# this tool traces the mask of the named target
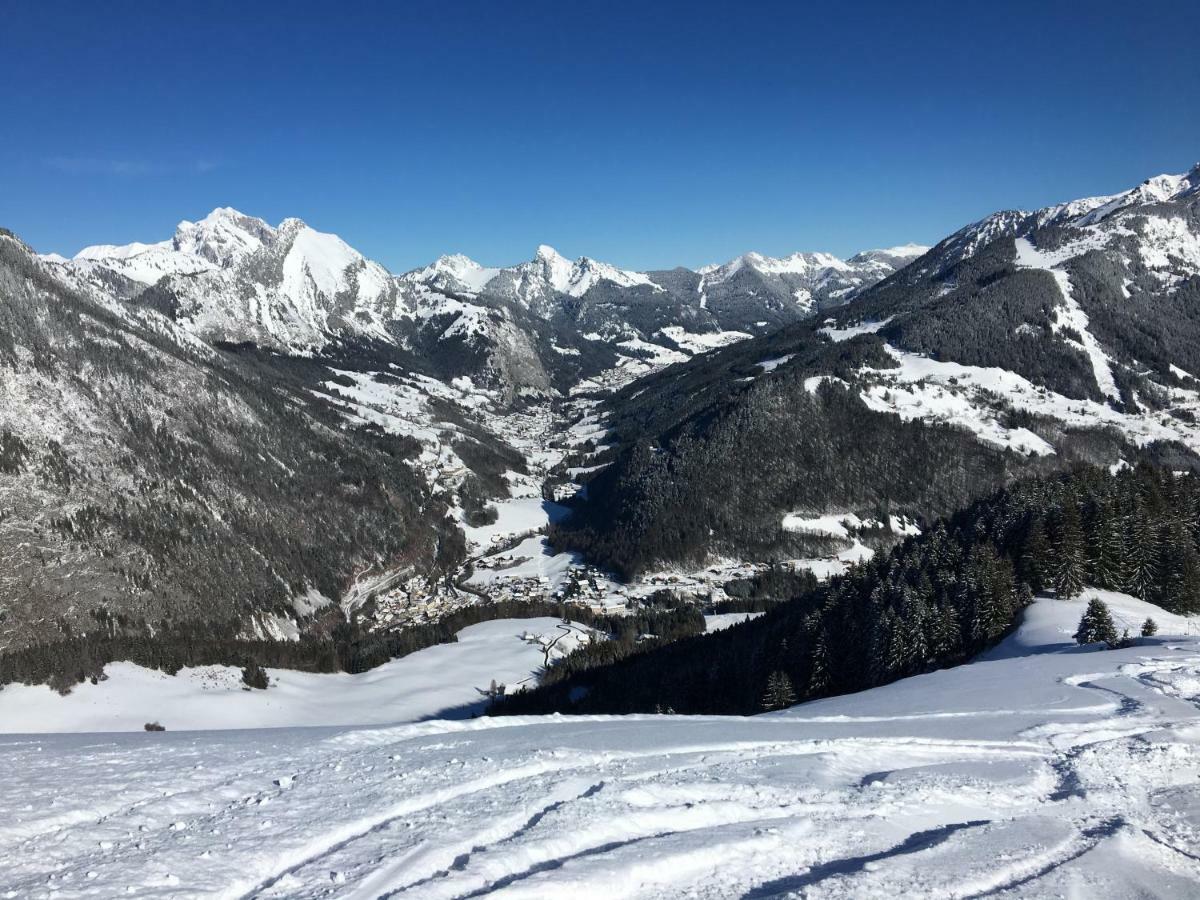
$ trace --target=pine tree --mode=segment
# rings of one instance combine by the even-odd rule
[[[1160,576],[1156,598],[1162,606],[1172,611],[1183,614],[1200,611],[1200,558],[1189,532],[1181,522],[1173,521],[1163,530],[1159,550],[1158,572]]]
[[[1147,599],[1153,591],[1158,578],[1158,547],[1153,525],[1147,513],[1142,509],[1132,518],[1127,544],[1128,549],[1127,588],[1133,595],[1141,599]]]
[[[954,605],[946,604],[937,615],[933,652],[935,659],[944,661],[954,659],[960,655],[962,648],[961,626]]]
[[[1032,585],[1035,590],[1043,590],[1052,583],[1053,567],[1048,565],[1051,557],[1051,546],[1047,536],[1043,520],[1040,516],[1032,519],[1022,541],[1019,561],[1021,578]]]
[[[794,705],[797,701],[791,680],[786,673],[777,670],[769,676],[761,704],[763,711],[770,711],[783,709]]]
[[[1074,637],[1078,644],[1088,644],[1101,642],[1112,645],[1118,642],[1116,628],[1107,605],[1097,597],[1093,597],[1089,601],[1088,605],[1081,619]]]
[[[1077,506],[1073,498],[1067,497],[1064,501],[1064,505],[1057,529],[1054,550],[1054,582],[1056,593],[1059,599],[1067,600],[1076,596],[1082,591],[1084,579],[1084,557],[1082,537]]]
[[[242,675],[242,681],[249,688],[265,690],[269,687],[269,678],[267,672],[257,662],[251,661],[243,668]]]
[[[1158,631],[1158,627],[1157,624],[1153,618],[1148,617],[1141,626],[1141,636],[1146,637],[1150,637],[1156,635]]]
[[[1120,590],[1125,584],[1125,542],[1121,518],[1109,503],[1104,503],[1098,508],[1095,532],[1090,539],[1091,563],[1091,572],[1095,584],[1106,589]]]
[[[806,697],[819,696],[827,691],[831,681],[829,671],[829,657],[824,632],[818,631],[816,640],[813,646],[810,659],[810,675]]]

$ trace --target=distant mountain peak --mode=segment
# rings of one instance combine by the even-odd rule
[[[218,207],[198,222],[183,221],[177,226],[173,242],[174,250],[203,259],[217,266],[226,267],[256,251],[274,236],[276,230],[260,219],[245,215],[230,207]]]

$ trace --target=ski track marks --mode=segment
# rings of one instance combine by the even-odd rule
[[[12,737],[0,741],[1,763],[20,783],[0,796],[0,895],[9,897],[440,898],[543,898],[772,897],[1196,896],[1200,873],[1200,647],[1193,639],[1106,653],[1013,655],[766,717],[545,717],[422,723],[370,729]],[[993,683],[975,709],[960,709],[962,696]]]

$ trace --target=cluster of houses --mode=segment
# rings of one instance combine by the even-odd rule
[[[411,584],[377,595],[374,601],[373,630],[392,630],[416,625],[436,622],[458,609],[479,602],[479,598],[470,594],[452,591],[439,582],[433,589]]]

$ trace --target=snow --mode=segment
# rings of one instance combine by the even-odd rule
[[[842,342],[863,334],[876,333],[891,321],[893,317],[889,317],[879,321],[865,322],[840,328],[833,325],[827,325],[818,330],[824,334],[835,342]]]
[[[849,539],[852,530],[856,530],[862,527],[863,523],[854,513],[838,513],[805,518],[802,514],[792,513],[783,516],[782,527],[785,531],[826,535],[845,539]]]
[[[875,251],[881,254],[894,257],[914,259],[925,254],[929,251],[930,247],[925,245],[918,244],[910,242],[903,245],[900,245]]]
[[[994,367],[979,367],[932,359],[885,345],[885,351],[898,363],[896,368],[860,370],[860,375],[869,383],[860,395],[869,408],[911,419],[939,421],[960,426],[974,432],[981,441],[1027,454],[1047,455],[1055,452],[1050,444],[1026,428],[1007,428],[997,416],[996,401],[1001,398],[1004,405],[1058,421],[1072,427],[1092,428],[1106,424],[1121,430],[1134,444],[1143,445],[1157,440],[1176,441],[1194,449],[1200,449],[1200,430],[1168,413],[1146,409],[1135,412],[1119,411],[1108,403],[1069,398],[1033,384],[1014,372]],[[1181,388],[1165,388],[1175,408],[1200,413],[1200,392]]]
[[[239,668],[224,666],[187,667],[174,676],[125,662],[108,664],[104,681],[79,684],[64,698],[45,686],[9,685],[0,690],[0,733],[142,731],[146,722],[157,721],[171,731],[339,725],[369,725],[413,721],[454,711],[462,717],[479,710],[492,680],[513,687],[529,683],[546,659],[546,646],[554,642],[554,658],[588,638],[589,630],[581,626],[562,626],[557,618],[491,620],[462,629],[455,643],[432,646],[360,674],[323,674],[268,668],[271,684],[267,690],[245,690]]]
[[[658,333],[664,335],[679,346],[694,354],[704,353],[710,350],[726,346],[752,337],[748,333],[734,330],[720,331],[705,333],[692,333],[680,326],[668,326],[661,329]]]
[[[125,245],[93,245],[83,248],[75,255],[74,259],[93,259],[97,260],[110,259],[126,259],[153,250],[166,249],[171,246],[170,240],[151,244],[135,242]]]
[[[316,290],[328,298],[333,298],[346,287],[345,270],[363,259],[358,253],[336,235],[322,233],[305,226],[298,230],[283,263],[283,292],[290,297],[300,297],[306,294],[306,280],[310,279]]]
[[[1097,384],[1104,395],[1117,400],[1120,396],[1108,358],[1099,343],[1088,329],[1089,319],[1074,297],[1068,273],[1060,268],[1051,267],[1047,258],[1033,247],[1028,238],[1017,238],[1016,243],[1017,250],[1016,261],[1018,266],[1040,268],[1048,272],[1054,277],[1063,299],[1063,305],[1055,309],[1056,317],[1052,327],[1055,332],[1068,326],[1080,335],[1081,342],[1069,341],[1075,346],[1082,350],[1089,358]]]
[[[501,270],[497,268],[486,268],[463,254],[443,255],[431,265],[423,269],[410,273],[408,279],[420,282],[431,282],[443,279],[449,279],[451,288],[477,294],[483,290],[490,281],[500,274]]]
[[[757,365],[762,368],[764,374],[772,372],[781,365],[785,364],[794,358],[795,354],[787,354],[785,355],[760,361]]]
[[[560,520],[570,512],[566,507],[543,499],[539,496],[516,498],[492,502],[498,513],[497,521],[493,524],[477,527],[463,525],[469,544],[476,547],[484,548],[499,540],[518,535],[544,530],[551,522]]]
[[[723,630],[761,616],[761,612],[750,613],[746,612],[739,613],[728,613],[708,614],[704,616],[707,633]]]
[[[501,569],[476,569],[468,583],[478,587],[485,587],[501,579],[517,580],[526,579],[544,579],[545,592],[550,595],[565,583],[571,567],[582,563],[582,556],[571,552],[556,552],[543,535],[534,535],[521,541],[501,555],[511,558],[513,564]]]
[[[1039,598],[1012,637],[974,663],[760,717],[527,717],[426,722],[375,728],[104,735],[15,736],[0,741],[10,779],[0,799],[0,888],[20,897],[208,896],[223,897],[464,897],[482,893],[506,898],[843,897],[1195,897],[1200,883],[1200,639],[1169,633],[1122,650],[1098,652],[1069,643],[1087,595],[1076,602]],[[1132,599],[1108,597],[1131,620],[1153,614],[1165,631],[1196,628]]]

